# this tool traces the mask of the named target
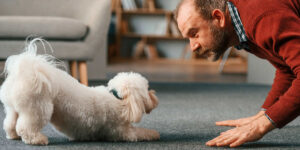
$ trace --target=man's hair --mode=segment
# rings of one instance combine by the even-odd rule
[[[211,14],[214,9],[219,9],[224,12],[226,11],[226,2],[229,0],[191,0],[193,1],[195,10],[199,12],[199,13],[203,18],[208,20],[213,18],[212,17]],[[178,4],[176,9],[174,13],[175,20],[176,20],[178,16],[178,12],[181,6],[181,5],[190,0],[180,0],[182,1]]]

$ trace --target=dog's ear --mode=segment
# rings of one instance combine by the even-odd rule
[[[143,101],[141,101],[142,97],[129,90],[123,90],[123,92],[126,91],[126,94],[124,96],[122,101],[123,101],[125,107],[123,111],[123,116],[129,120],[131,122],[136,122],[134,123],[140,122],[141,119],[143,114],[145,111],[145,107]]]
[[[153,109],[157,107],[158,103],[158,99],[156,95],[155,96],[155,91],[154,90],[150,90],[149,93],[149,95],[150,101],[147,102],[149,103],[145,105],[145,109],[147,110],[145,110],[148,115]]]

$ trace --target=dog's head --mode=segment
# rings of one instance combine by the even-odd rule
[[[148,82],[144,77],[137,73],[130,72],[128,73],[120,73],[108,82],[108,89],[116,91],[117,96],[120,97],[121,100],[123,104],[124,109],[123,110],[122,115],[126,118],[131,122],[138,122],[141,120],[143,113],[150,113],[152,109],[154,109],[158,104],[158,100],[156,96],[155,95],[155,91],[153,90],[148,91]]]

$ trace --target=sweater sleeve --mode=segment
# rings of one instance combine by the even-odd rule
[[[296,118],[300,113],[300,18],[295,13],[290,10],[280,10],[266,14],[257,21],[253,29],[254,40],[259,46],[269,50],[278,55],[278,57],[284,61],[286,65],[277,67],[281,72],[277,70],[277,75],[270,93],[272,95],[267,98],[266,102],[263,107],[267,107],[266,114],[276,125],[279,128],[281,128]],[[289,74],[284,74],[282,71],[285,70],[289,70],[289,72],[296,77],[291,81],[291,84],[288,88],[287,86],[291,79]],[[277,96],[279,96],[277,101]]]
[[[281,96],[288,90],[291,85],[292,81],[296,78],[295,77],[291,72],[285,71],[284,71],[277,69],[276,72],[273,84],[271,89],[264,103],[261,107],[262,109],[266,110],[276,102],[279,98]]]

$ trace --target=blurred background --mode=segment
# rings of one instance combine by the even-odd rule
[[[216,62],[211,62],[202,56],[192,53],[187,39],[182,38],[172,14],[180,0],[112,0],[111,11],[111,19],[108,37],[108,45],[107,70],[106,77],[111,77],[120,71],[133,71],[140,72],[146,76],[152,81],[163,82],[195,82],[218,83],[248,83],[271,84],[274,76],[274,69],[268,62],[259,59],[243,50],[237,50],[233,47],[228,49],[226,54],[222,59]]]
[[[32,0],[25,2],[21,0],[10,0],[12,1],[1,0],[0,13],[0,50],[1,68],[3,68],[4,62],[8,56],[19,53],[25,46],[24,42],[26,38],[37,36],[46,39],[51,45],[54,50],[53,55],[66,62],[69,67],[69,71],[73,77],[78,78],[83,83],[92,82],[105,81],[113,77],[116,73],[126,71],[133,71],[141,73],[151,81],[156,82],[187,82],[222,83],[248,83],[271,84],[274,77],[274,68],[267,62],[255,57],[243,50],[237,50],[233,47],[229,48],[222,58],[218,61],[214,62],[210,62],[204,57],[191,52],[188,40],[183,38],[173,17],[173,12],[180,0],[106,0],[102,1],[92,0],[83,1],[79,0],[70,1],[70,0],[61,1]],[[61,5],[57,6],[58,1]]]

